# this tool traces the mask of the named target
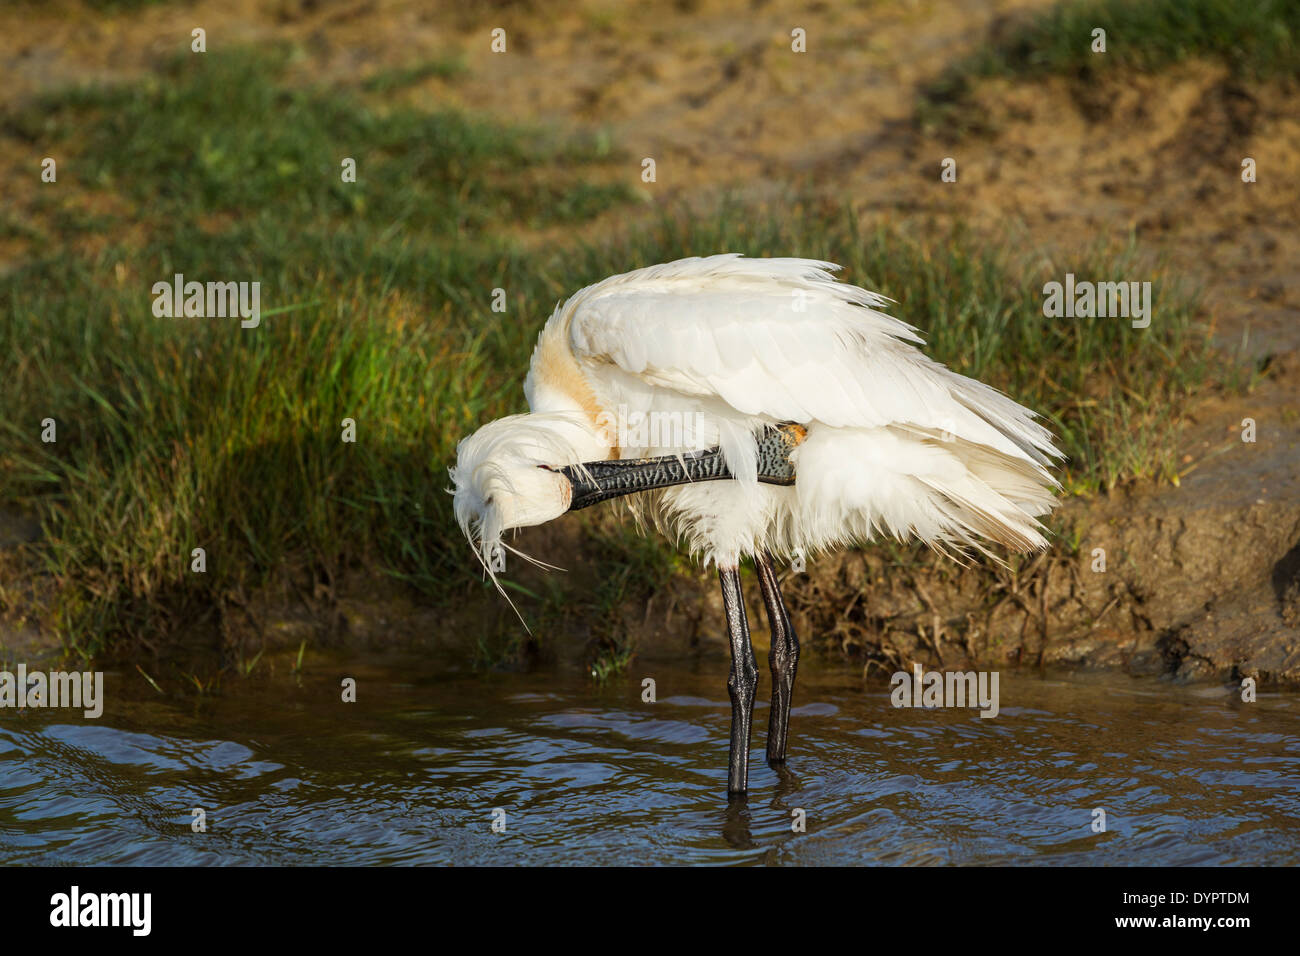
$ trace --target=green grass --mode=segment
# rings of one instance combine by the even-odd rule
[[[58,595],[52,620],[74,653],[127,650],[289,574],[334,577],[351,566],[378,567],[437,603],[484,585],[451,516],[447,473],[456,441],[490,418],[524,409],[520,384],[537,331],[559,298],[605,275],[685,255],[727,251],[826,258],[845,264],[845,277],[897,299],[897,313],[926,331],[933,355],[1045,412],[1071,458],[1063,473],[1068,488],[1085,492],[1135,476],[1173,476],[1173,433],[1181,400],[1210,372],[1212,359],[1190,324],[1195,302],[1124,246],[1045,263],[965,234],[862,225],[843,207],[796,202],[763,211],[728,202],[705,216],[667,215],[600,243],[574,239],[525,253],[516,231],[579,225],[631,198],[625,189],[597,184],[607,149],[445,113],[385,110],[352,93],[292,88],[282,78],[287,52],[246,51],[173,61],[158,76],[129,86],[62,93],[3,121],[35,154],[61,156],[59,185],[36,189],[15,221],[35,229],[30,261],[0,277],[0,443],[0,504],[33,510],[46,530],[38,556]],[[670,545],[656,540],[634,549],[598,515],[592,533],[608,537],[603,587],[561,608],[554,588],[523,606],[537,623],[586,616],[601,633],[591,652],[595,672],[615,671],[633,650],[616,626],[617,610],[647,586],[682,568]],[[1081,278],[1153,280],[1157,318],[1144,332],[1121,320],[1062,320],[1043,317],[1041,284],[1070,270]],[[242,330],[237,319],[158,319],[151,314],[151,285],[180,271],[190,279],[262,282],[263,325]],[[358,158],[358,183],[340,183],[338,159]],[[39,441],[45,418],[58,422],[57,444]],[[207,551],[207,573],[188,570],[196,546]],[[357,443],[340,442],[343,418],[356,420]],[[492,289],[507,291],[508,312],[491,312]]]
[[[919,110],[921,121],[933,126],[961,119],[952,110],[965,104],[976,79],[995,76],[1029,78],[1050,75],[1076,75],[1088,80],[1113,69],[1155,70],[1197,57],[1222,62],[1235,77],[1245,80],[1300,76],[1300,5],[1288,0],[1079,0],[1061,3],[1022,22],[979,46],[977,51],[955,64],[924,90]],[[1092,53],[1092,31],[1100,27],[1106,31],[1106,53]]]
[[[399,67],[381,70],[372,75],[363,83],[362,88],[368,92],[387,94],[395,92],[417,84],[429,78],[452,79],[464,74],[467,68],[463,60],[458,57],[430,59]]]
[[[151,220],[179,229],[179,221],[238,216],[239,228],[221,230],[232,243],[259,240],[281,262],[302,248],[298,236],[314,250],[320,239],[313,231],[333,232],[341,224],[344,240],[369,239],[376,228],[457,243],[502,226],[532,228],[581,219],[630,197],[625,187],[593,185],[583,176],[557,176],[556,167],[580,168],[598,158],[595,146],[485,123],[450,110],[428,114],[402,107],[381,111],[343,91],[299,90],[277,82],[293,51],[240,50],[178,57],[141,83],[118,87],[89,87],[48,98],[5,120],[11,130],[32,143],[66,142],[77,154],[69,171],[81,182],[123,195]],[[344,183],[341,173],[344,158],[356,160],[357,182]]]
[[[343,91],[294,89],[280,79],[291,51],[244,50],[173,59],[155,76],[129,86],[69,90],[2,119],[7,132],[60,161],[59,183],[38,185],[16,223],[32,223],[31,261],[0,278],[0,352],[5,360],[0,498],[37,510],[46,527],[45,563],[64,595],[56,622],[75,649],[93,654],[108,637],[163,627],[289,567],[334,568],[374,559],[433,594],[462,568],[462,549],[450,550],[445,471],[455,439],[514,403],[518,384],[500,373],[526,362],[533,318],[522,310],[541,286],[552,300],[564,290],[532,276],[507,238],[516,230],[577,224],[631,199],[627,187],[599,185],[590,171],[609,152],[587,143],[492,124],[451,112],[382,111]],[[201,281],[260,281],[263,310],[296,307],[245,331],[236,319],[159,319],[152,316],[152,284],[177,272]],[[358,159],[357,183],[342,183],[339,163],[346,155]],[[193,547],[208,551],[207,574],[188,571]],[[356,419],[359,442],[341,444],[341,420]],[[57,444],[39,442],[40,421],[58,422]],[[497,286],[508,292],[505,318],[489,310]]]

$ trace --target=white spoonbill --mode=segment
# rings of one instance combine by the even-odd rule
[[[985,384],[953,372],[921,353],[915,328],[881,311],[887,299],[834,279],[832,263],[796,258],[749,259],[725,254],[680,260],[607,278],[576,293],[554,311],[540,334],[523,387],[531,412],[490,422],[459,443],[453,476],[455,516],[494,582],[507,530],[543,523],[598,501],[625,496],[634,514],[689,545],[692,553],[718,568],[731,645],[729,689],[732,706],[728,791],[747,791],[750,724],[758,675],[737,571],[743,556],[754,559],[771,629],[773,694],[767,748],[769,763],[783,762],[799,646],[777,583],[774,559],[864,543],[879,535],[920,539],[938,550],[986,549],[981,539],[1024,552],[1047,546],[1037,518],[1052,509],[1057,484],[1046,467],[1059,453],[1034,413]]]

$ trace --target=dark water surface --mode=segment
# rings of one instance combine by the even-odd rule
[[[1300,864],[1300,695],[1264,694],[1252,705],[1227,690],[1121,677],[1057,678],[1002,672],[1000,716],[983,720],[970,710],[893,708],[882,676],[865,683],[857,669],[801,666],[788,767],[778,774],[763,762],[769,681],[762,675],[748,801],[728,804],[725,791],[729,709],[724,661],[692,668],[643,663],[602,687],[582,673],[476,674],[420,660],[310,664],[301,680],[279,670],[247,680],[228,679],[219,697],[162,698],[132,675],[108,674],[106,713],[97,721],[54,711],[0,711],[0,864],[388,864],[745,863],[810,864],[1040,863],[1045,864]],[[343,676],[358,679],[358,703],[339,701]],[[192,807],[207,810],[207,833],[191,832]],[[641,679],[657,681],[657,703],[641,702]],[[1092,833],[1093,807],[1106,810],[1108,832]],[[807,833],[791,832],[794,809],[806,811]],[[505,811],[505,833],[491,830],[495,809]]]

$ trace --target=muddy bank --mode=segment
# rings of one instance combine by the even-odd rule
[[[1246,398],[1257,422],[1256,442],[1241,441],[1239,397],[1209,399],[1188,412],[1183,475],[1179,486],[1143,484],[1091,499],[1070,498],[1061,509],[1063,531],[1049,551],[1003,568],[984,561],[964,567],[921,550],[881,546],[813,559],[804,573],[784,572],[787,597],[806,652],[862,662],[864,669],[896,670],[917,661],[928,667],[1078,668],[1189,680],[1237,680],[1248,675],[1266,684],[1300,685],[1300,427],[1300,355],[1275,357],[1266,380]],[[166,651],[167,666],[183,673],[248,660],[260,651],[291,651],[302,645],[376,650],[403,647],[488,666],[526,667],[539,660],[582,671],[611,643],[646,661],[728,656],[724,618],[714,574],[683,568],[656,591],[638,590],[604,615],[547,618],[540,602],[511,591],[534,630],[528,634],[503,599],[487,588],[470,587],[435,609],[381,576],[356,571],[335,582],[304,582],[227,606]],[[553,589],[585,608],[602,581],[601,560],[579,518],[569,516],[551,526],[527,531],[517,543],[524,551],[569,571],[545,573],[515,564],[511,577],[538,595]],[[752,577],[745,592],[759,656],[767,647],[766,618]]]
[[[1251,676],[1265,683],[1300,684],[1300,415],[1300,356],[1291,353],[1274,361],[1270,378],[1246,399],[1258,427],[1255,443],[1241,441],[1240,398],[1209,400],[1192,412],[1184,443],[1188,465],[1178,487],[1139,485],[1093,499],[1072,499],[1062,506],[1064,532],[1049,551],[1005,570],[985,563],[964,568],[915,550],[898,559],[883,548],[823,557],[811,563],[806,574],[788,573],[786,588],[799,635],[821,650],[893,669],[918,661],[931,665],[1060,665],[1121,670],[1131,674],[1222,680]],[[721,604],[711,580],[702,580],[697,597],[681,592],[652,599],[641,622],[631,614],[627,622],[644,654],[700,647],[726,654]],[[751,622],[764,621],[755,593],[749,594]]]
[[[1273,357],[1265,380],[1246,396],[1211,397],[1188,411],[1180,485],[1140,483],[1095,498],[1067,500],[1060,511],[1062,532],[1048,551],[1005,567],[982,561],[964,567],[918,549],[883,546],[814,558],[803,573],[785,572],[785,588],[797,632],[809,653],[861,661],[865,669],[911,666],[1074,667],[1197,680],[1233,680],[1250,675],[1265,684],[1300,684],[1300,419],[1300,353]],[[572,601],[582,613],[557,615],[524,593],[510,592],[534,630],[529,635],[503,599],[485,586],[468,586],[437,608],[380,574],[355,569],[336,580],[288,578],[273,590],[232,598],[157,646],[150,660],[162,673],[201,674],[240,666],[261,653],[323,647],[358,649],[412,648],[486,666],[526,666],[539,659],[581,670],[611,646],[646,660],[728,655],[721,603],[714,574],[682,567],[658,590],[634,586],[615,605],[593,614],[591,599],[603,581],[600,556],[580,518],[569,516],[551,526],[526,531],[517,542],[522,550],[569,572],[543,572],[516,561],[510,577],[529,591]],[[41,604],[49,583],[32,574],[40,529],[28,518],[8,513],[0,524],[0,562],[6,584],[0,594],[0,657],[30,661],[57,654],[61,647]],[[746,593],[756,649],[766,651],[766,621],[752,577]],[[1255,442],[1242,441],[1243,407],[1255,423]]]

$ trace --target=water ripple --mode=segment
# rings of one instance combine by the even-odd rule
[[[841,670],[801,667],[787,766],[771,768],[762,760],[767,708],[756,706],[749,798],[730,802],[724,795],[730,710],[725,695],[725,662],[708,674],[655,666],[657,685],[670,691],[655,704],[641,701],[639,675],[599,688],[580,675],[451,675],[408,662],[366,672],[369,706],[340,704],[333,674],[307,675],[289,699],[281,686],[249,687],[199,706],[132,697],[123,680],[109,678],[109,707],[101,720],[0,712],[0,863],[258,864],[825,864],[952,865],[1030,863],[1051,865],[1294,864],[1300,860],[1300,710],[1293,696],[1270,694],[1247,706],[1221,691],[1111,678],[1075,682],[1003,674],[999,717],[982,719],[974,709],[894,709],[885,683],[861,684]],[[191,828],[195,807],[206,812],[206,833]],[[1104,811],[1106,831],[1092,829]]]

